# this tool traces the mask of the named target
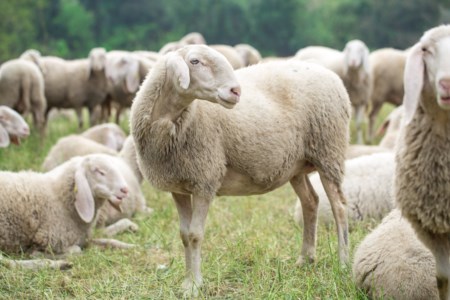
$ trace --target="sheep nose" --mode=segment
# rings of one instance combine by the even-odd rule
[[[22,133],[25,135],[29,135],[30,131],[28,127],[24,127],[26,128],[23,128]]]
[[[128,192],[128,188],[127,187],[123,187],[119,190],[126,195]]]
[[[235,95],[239,97],[241,93],[241,89],[238,85],[238,87],[234,87],[230,89],[230,92]]]
[[[441,88],[447,91],[450,91],[450,78],[444,78],[439,80],[439,84]]]

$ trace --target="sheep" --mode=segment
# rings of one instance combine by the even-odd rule
[[[37,50],[33,49],[29,49],[27,50],[21,54],[20,59],[23,59],[28,60],[36,64],[40,70],[43,75],[46,71],[41,61],[41,53]]]
[[[82,107],[88,107],[90,114],[90,125],[97,123],[93,113],[94,108],[106,99],[107,91],[107,84],[105,72],[106,52],[104,48],[94,48],[90,51],[88,59],[66,60],[57,57],[47,56],[41,58],[41,62],[44,68],[45,94],[48,103],[46,114],[53,108],[74,108],[77,112],[79,128],[83,128]]]
[[[259,63],[262,59],[261,55],[258,50],[251,46],[247,44],[238,44],[234,46],[235,49],[241,57],[243,64],[243,66],[247,66]]]
[[[392,209],[394,204],[393,193],[394,170],[395,166],[394,161],[394,152],[389,153],[378,153],[359,157],[345,162],[345,167],[346,173],[343,181],[342,188],[345,197],[347,201],[348,216],[351,221],[358,222],[369,218],[373,219],[380,220]],[[319,175],[315,173],[310,176],[311,183],[319,198],[319,210],[318,214],[319,222],[328,226],[333,222],[332,211],[326,193],[321,185]],[[299,199],[297,199],[294,214],[294,220],[298,223],[303,224],[302,206]]]
[[[146,201],[141,189],[140,184],[142,180],[142,175],[137,165],[136,156],[133,142],[131,137],[126,138],[125,146],[120,153],[105,146],[80,135],[70,135],[60,139],[52,148],[46,158],[41,168],[44,171],[50,171],[68,160],[76,156],[84,156],[89,154],[100,153],[112,156],[111,161],[118,168],[125,179],[129,192],[128,198],[123,202],[120,212],[108,203],[105,203],[100,209],[96,226],[101,228],[107,227],[103,229],[103,233],[109,236],[116,234],[120,231],[129,230],[136,231],[139,226],[129,220],[125,220],[117,223],[120,219],[128,219],[138,212],[148,215],[154,210],[146,206]]]
[[[23,115],[32,113],[34,126],[38,129],[41,135],[45,135],[45,113],[47,105],[47,101],[44,92],[44,81],[42,73],[34,63],[25,59],[14,59],[8,61],[1,65],[0,70],[0,105],[4,105],[12,108]]]
[[[436,287],[435,271],[436,271],[434,258],[430,251],[419,241],[409,222],[403,217],[398,209],[394,209],[386,216],[378,227],[368,234],[356,249],[352,268],[354,281],[357,287],[366,292],[371,299],[390,299],[405,300],[438,299],[439,297]]]
[[[450,299],[450,294],[448,290],[448,282],[450,274],[450,264],[449,260],[450,250],[450,202],[449,198],[450,158],[448,154],[450,143],[450,63],[448,56],[450,49],[450,25],[442,25],[426,31],[419,41],[409,51],[405,66],[404,79],[404,119],[398,142],[396,155],[395,190],[396,203],[403,215],[411,224],[419,238],[432,253],[436,261],[436,278],[440,299]]]
[[[112,103],[118,105],[115,122],[119,124],[121,111],[123,108],[130,107],[132,101],[139,86],[154,63],[154,61],[147,59],[142,55],[129,52],[116,50],[107,53],[106,68],[106,75],[108,79],[108,100],[103,103],[103,107],[104,115],[108,115],[109,117]]]
[[[0,106],[0,148],[4,148],[8,146],[11,142],[17,145],[21,144],[20,143],[20,139],[28,136],[30,132],[28,124],[25,121],[17,112],[10,108],[6,106]]]
[[[111,123],[105,123],[107,124],[102,124],[94,126],[84,131],[81,135],[82,136],[97,142],[106,146],[114,150],[118,151],[122,149],[126,136],[125,132],[117,124]]]
[[[0,204],[0,250],[9,254],[38,252],[56,254],[56,255],[79,252],[87,243],[99,209],[106,200],[119,210],[122,200],[128,195],[128,188],[123,177],[108,155],[94,154],[83,157],[76,157],[47,173],[24,171],[18,173],[5,171],[0,172],[0,193],[2,197]]]
[[[194,44],[206,44],[205,37],[204,39],[203,35],[197,32],[192,32],[187,34],[178,41],[169,42],[162,47],[161,48],[158,53],[162,55],[172,51],[175,51],[187,45]]]
[[[372,82],[371,87],[372,87],[370,101],[368,137],[369,142],[373,142],[375,122],[378,114],[384,103],[387,102],[397,106],[401,105],[403,97],[403,75],[406,58],[406,51],[399,50],[391,48],[383,48],[371,52],[369,56],[371,78]]]
[[[220,44],[215,44],[217,45],[208,45],[212,48],[219,52],[226,57],[226,58],[230,63],[235,70],[244,67],[244,62],[242,58],[237,49],[233,48],[232,46]]]
[[[186,294],[196,294],[202,283],[200,249],[204,236],[204,229],[208,208],[214,196],[229,195],[246,195],[266,193],[279,187],[289,181],[302,201],[306,217],[303,246],[297,265],[314,261],[316,238],[317,198],[306,175],[314,170],[318,170],[334,210],[337,226],[340,261],[344,263],[348,261],[348,233],[345,200],[340,187],[344,169],[344,157],[349,137],[350,101],[341,80],[332,72],[318,65],[299,62],[257,64],[234,72],[225,57],[210,47],[199,45],[191,45],[167,54],[152,68],[138,92],[131,108],[130,129],[135,143],[139,166],[145,178],[156,188],[171,192],[179,213],[181,238],[185,248],[186,276],[182,286]]]
[[[342,52],[330,48],[317,46],[312,46],[301,49],[296,53],[295,58],[303,60],[311,60],[324,66],[337,73],[342,79],[350,97],[351,102],[355,112],[355,123],[357,135],[357,144],[363,144],[363,132],[362,123],[364,120],[364,111],[369,102],[369,98],[371,89],[370,71],[369,66],[369,51],[366,45],[361,40],[351,40],[346,45]]]

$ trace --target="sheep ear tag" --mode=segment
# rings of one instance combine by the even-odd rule
[[[83,169],[82,166],[78,166],[78,167],[75,173],[75,185],[74,189],[75,197],[75,207],[77,212],[80,217],[85,223],[89,223],[93,220],[95,211],[95,205],[91,190]]]
[[[10,141],[9,135],[5,128],[1,125],[0,126],[0,148],[4,148],[10,145]]]
[[[186,89],[189,87],[190,82],[190,78],[189,69],[186,63],[180,55],[178,54],[172,53],[168,59],[168,66],[173,72],[173,73],[178,80],[179,84],[181,88]]]

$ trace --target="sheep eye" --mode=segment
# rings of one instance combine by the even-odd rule
[[[422,50],[424,52],[428,52],[428,49],[426,47],[422,47],[421,51]]]
[[[103,170],[97,169],[94,171],[97,172],[99,175],[104,176],[105,176],[105,172],[101,171]]]
[[[198,64],[199,62],[199,60],[197,59],[193,59],[189,61],[191,62],[190,63],[194,65]]]

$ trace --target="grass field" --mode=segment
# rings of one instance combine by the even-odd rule
[[[342,269],[337,262],[337,240],[334,228],[328,229],[319,225],[316,264],[301,268],[293,266],[300,252],[302,231],[291,217],[296,197],[288,184],[275,191],[261,196],[241,197],[221,197],[214,200],[207,220],[205,240],[202,247],[203,259],[202,269],[205,283],[199,298],[210,299],[367,299],[354,285],[351,278],[351,267]],[[179,235],[178,216],[170,194],[156,190],[144,182],[143,189],[149,206],[155,210],[151,217],[138,216],[134,219],[141,229],[136,233],[125,233],[115,237],[120,240],[138,245],[134,250],[103,250],[93,247],[87,248],[83,254],[67,258],[73,265],[72,269],[65,271],[44,270],[37,272],[25,270],[12,270],[0,265],[0,299],[182,299],[180,287],[184,277],[184,251]],[[60,137],[77,132],[76,123],[61,119],[51,121],[46,139],[42,140],[34,133],[19,147],[14,146],[0,150],[0,169],[16,171],[26,169],[38,170],[52,144]],[[376,223],[372,220],[353,226],[350,233],[351,252]],[[393,107],[385,106],[380,116],[380,121]],[[121,126],[128,132],[127,122]]]

